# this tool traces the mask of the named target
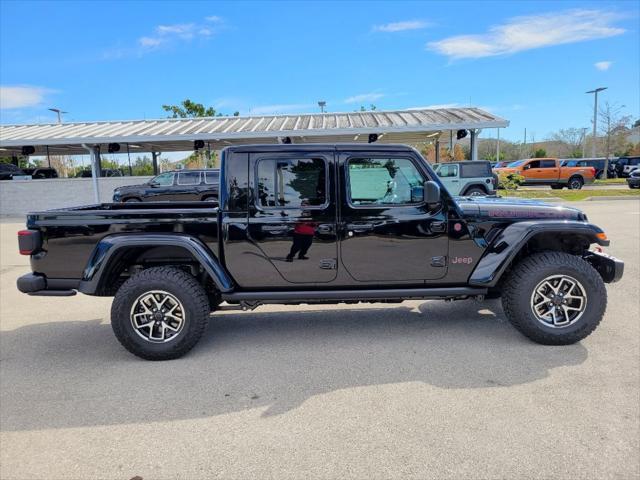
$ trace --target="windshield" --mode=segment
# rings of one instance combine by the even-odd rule
[[[519,160],[508,164],[507,166],[510,167],[515,167],[520,166],[526,161],[524,160]]]

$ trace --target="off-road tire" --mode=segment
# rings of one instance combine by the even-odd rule
[[[524,259],[513,268],[503,284],[502,305],[507,318],[516,329],[535,342],[547,345],[568,345],[582,340],[595,330],[606,312],[607,294],[603,280],[596,270],[586,261],[579,257],[567,253],[550,251],[534,254]],[[559,274],[568,275],[579,281],[584,288],[587,298],[586,310],[575,323],[561,328],[555,328],[544,325],[533,314],[531,306],[531,297],[534,290],[541,281],[550,276]]]
[[[464,196],[482,196],[487,194],[487,193],[483,188],[479,187],[471,187],[465,191]]]
[[[202,336],[209,322],[210,306],[206,292],[193,276],[177,268],[169,267],[155,267],[144,270],[127,280],[116,293],[111,310],[111,323],[115,336],[126,349],[135,355],[147,360],[167,360],[181,357],[192,349]],[[184,325],[179,333],[165,343],[153,343],[140,337],[134,329],[130,317],[132,307],[135,301],[143,294],[153,290],[161,290],[167,292],[177,298],[184,307]]]

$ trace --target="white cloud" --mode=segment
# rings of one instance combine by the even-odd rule
[[[123,46],[106,50],[103,54],[103,59],[118,59],[131,56],[139,56],[183,43],[190,42],[196,39],[208,39],[225,28],[224,19],[218,16],[209,16],[198,22],[167,24],[157,25],[151,34],[142,36],[138,38],[135,46],[129,47]]]
[[[250,109],[250,115],[267,115],[274,114],[295,113],[299,113],[307,111],[314,107],[310,104],[277,104],[273,105],[267,105],[255,107]]]
[[[620,19],[620,15],[600,10],[585,10],[577,9],[543,14],[517,17],[510,19],[505,23],[491,27],[487,33],[472,35],[459,35],[428,43],[427,48],[452,59],[475,58],[509,54],[532,49],[621,35],[625,30],[611,24]]]
[[[596,62],[594,65],[597,69],[601,71],[605,71],[609,69],[612,66],[613,62],[611,61],[599,61],[601,62]]]
[[[371,93],[360,94],[349,97],[344,100],[344,103],[350,104],[357,103],[368,102],[372,102],[384,97],[385,95],[381,93],[375,93],[373,92]]]
[[[33,86],[0,86],[0,109],[4,110],[9,109],[14,109],[37,106],[43,102],[46,94],[53,92],[49,89]]]
[[[380,25],[376,25],[373,27],[373,31],[380,32],[384,32],[391,33],[403,31],[412,30],[423,29],[431,25],[430,23],[420,20],[410,20],[408,21],[394,22]]]
[[[153,37],[141,37],[139,40],[139,45],[144,48],[149,48],[149,49],[157,47],[161,45],[162,43],[162,39]]]

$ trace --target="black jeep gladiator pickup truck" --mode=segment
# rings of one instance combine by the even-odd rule
[[[203,334],[211,313],[223,302],[250,310],[261,304],[396,302],[408,299],[480,299],[501,296],[505,314],[516,328],[537,343],[570,345],[592,333],[604,315],[607,298],[605,284],[621,279],[624,263],[600,252],[610,241],[580,210],[534,202],[486,197],[456,198],[450,195],[419,152],[406,146],[361,144],[327,145],[290,145],[231,146],[222,152],[219,207],[204,203],[103,204],[28,214],[27,229],[19,232],[19,250],[30,257],[33,272],[18,278],[18,290],[31,295],[73,295],[78,291],[88,295],[114,296],[111,312],[112,329],[124,348],[143,358],[153,360],[177,358],[189,351]]]

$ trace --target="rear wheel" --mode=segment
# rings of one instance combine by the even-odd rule
[[[584,182],[582,178],[578,176],[575,176],[570,178],[567,185],[569,189],[576,190],[577,190],[581,189],[584,184]]]
[[[464,196],[479,196],[486,195],[486,193],[482,188],[478,187],[471,187],[465,192]]]
[[[124,199],[124,203],[140,203],[141,201],[140,199],[136,198],[129,198],[125,200]]]
[[[202,199],[202,201],[214,203],[218,203],[218,199],[217,197],[209,196],[211,197],[206,197]]]
[[[604,282],[596,270],[582,258],[562,252],[545,252],[532,255],[515,266],[504,283],[502,302],[505,314],[514,327],[535,342],[550,345],[562,345],[571,344],[581,340],[590,334],[598,325],[603,317],[606,308],[607,296]]]
[[[177,358],[187,353],[198,342],[208,323],[210,307],[207,295],[201,285],[189,274],[179,269],[170,267],[155,267],[143,271],[127,280],[116,293],[111,310],[111,324],[116,337],[127,350],[140,357],[149,360],[165,360]]]

